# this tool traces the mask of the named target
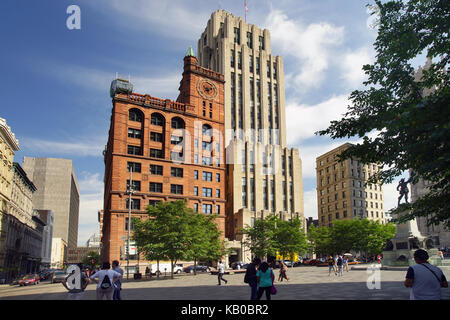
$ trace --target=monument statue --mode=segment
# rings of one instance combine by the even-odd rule
[[[403,197],[405,197],[405,202],[408,203],[408,195],[409,193],[408,184],[411,180],[411,178],[406,181],[402,178],[399,182],[398,186],[397,187],[397,191],[399,191],[400,197],[399,195],[398,202],[398,207],[400,204],[400,202]]]

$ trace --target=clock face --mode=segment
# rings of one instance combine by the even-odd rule
[[[210,81],[205,79],[201,79],[197,84],[197,89],[200,95],[204,98],[209,100],[213,100],[217,97],[218,92],[217,88],[214,83]]]

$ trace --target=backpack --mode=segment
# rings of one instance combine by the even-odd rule
[[[104,277],[104,278],[100,286],[101,288],[106,290],[107,289],[111,288],[111,284],[109,276],[106,273]]]
[[[343,261],[342,258],[338,258],[337,263],[337,265],[340,265],[338,266],[342,265]]]

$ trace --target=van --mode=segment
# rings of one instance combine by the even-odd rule
[[[160,263],[159,264],[159,270],[160,274],[167,273],[171,273],[172,268],[171,267],[171,263],[162,262]],[[158,264],[156,263],[152,263],[149,267],[150,271],[152,274],[156,274],[158,270]],[[174,273],[176,274],[180,274],[183,270],[183,265],[181,264],[175,264],[174,269]]]

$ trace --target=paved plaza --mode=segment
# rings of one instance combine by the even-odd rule
[[[370,273],[362,265],[358,267],[364,270],[351,270],[340,277],[333,275],[329,276],[327,267],[304,266],[288,269],[289,281],[275,282],[278,291],[277,295],[273,296],[273,300],[409,300],[409,289],[402,286],[407,271],[389,270],[379,270],[380,289],[368,289],[367,283],[368,279],[376,279],[376,274]],[[184,274],[177,276],[173,279],[166,278],[147,280],[131,280],[123,284],[122,296],[123,300],[249,300],[250,292],[249,286],[243,282],[244,273],[237,274],[227,274],[223,277],[229,282],[221,286],[217,286],[217,276],[209,274],[188,275]],[[0,300],[67,300],[67,291],[60,283],[52,284],[48,282],[42,282],[35,286],[24,287],[4,285],[0,285]],[[84,300],[95,300],[95,284],[89,284],[84,296]],[[442,298],[450,301],[450,288],[444,288]],[[450,267],[441,267],[448,280],[450,278]],[[275,270],[276,279],[280,270]]]

